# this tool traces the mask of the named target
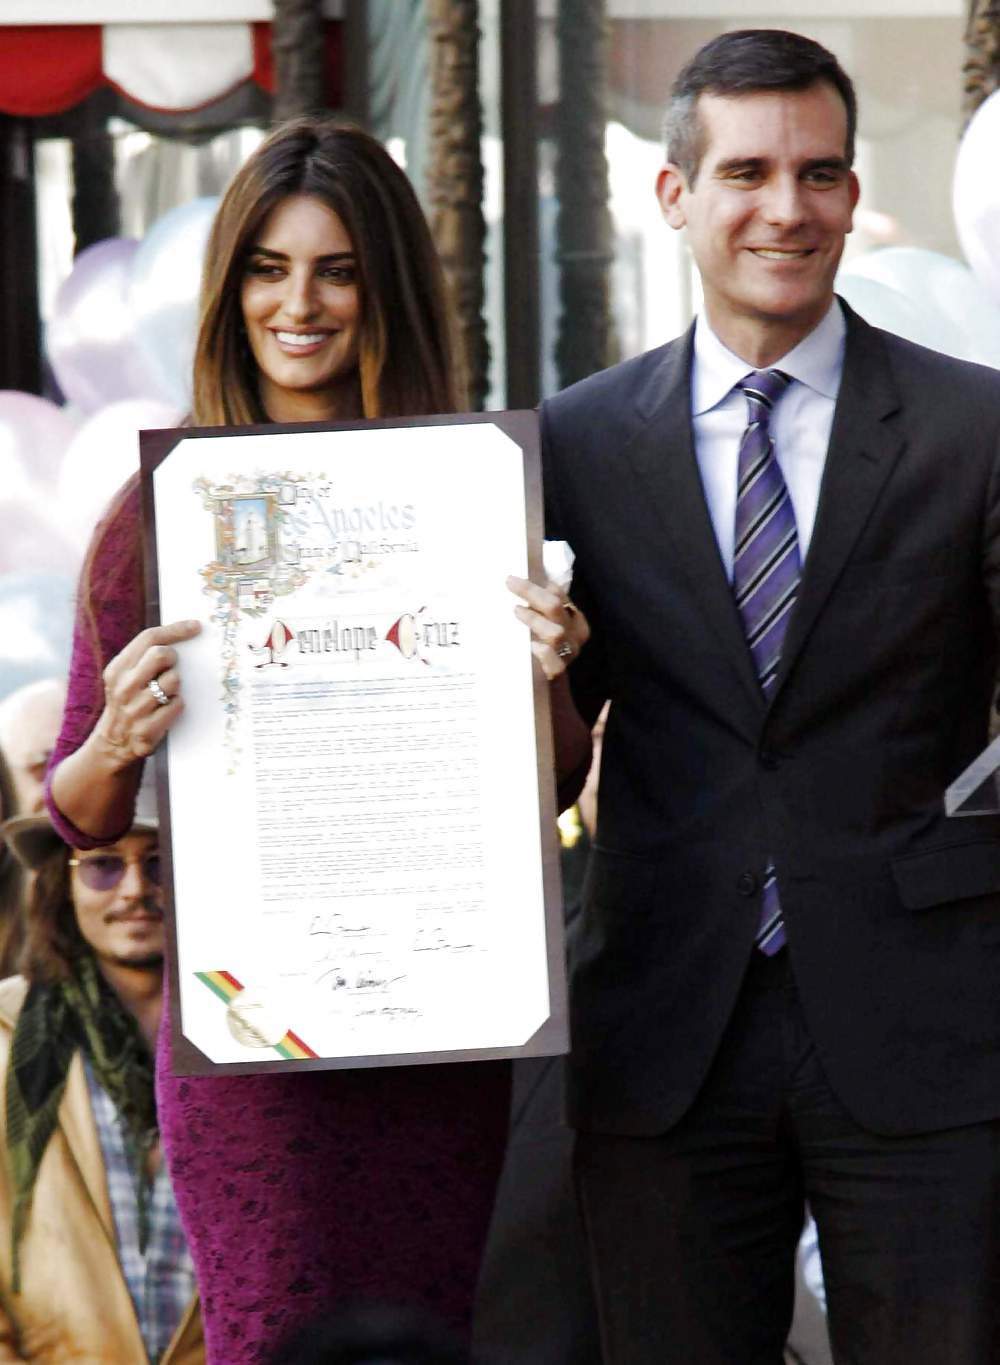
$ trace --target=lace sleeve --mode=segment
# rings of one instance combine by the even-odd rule
[[[91,848],[114,839],[97,840],[76,828],[56,806],[51,793],[51,775],[61,760],[78,749],[91,732],[103,709],[103,668],[143,627],[143,596],[140,488],[137,475],[117,494],[106,517],[95,530],[79,585],[67,698],[61,730],[50,761],[46,784],[46,801],[54,826],[62,838],[77,848]]]

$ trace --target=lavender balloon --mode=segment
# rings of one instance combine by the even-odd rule
[[[72,271],[56,293],[53,314],[46,328],[46,346],[48,357],[64,395],[87,414],[109,403],[133,397],[159,396],[158,384],[135,340],[135,325],[127,290],[138,242],[128,238],[110,238],[88,247],[77,256]]]
[[[45,501],[37,497],[15,498],[0,500],[0,582],[6,575],[17,572],[58,572],[74,578],[79,570],[84,546],[73,541],[66,533],[61,525],[55,500]],[[0,673],[4,667],[0,661]]]
[[[49,400],[16,390],[0,390],[0,484],[5,498],[38,496],[53,488],[65,453],[75,433],[77,422]]]
[[[129,293],[139,342],[147,362],[158,379],[158,395],[187,412],[191,401],[191,371],[195,344],[202,263],[208,235],[218,204],[217,197],[198,198],[168,212],[151,227],[136,252],[131,271]]]
[[[64,531],[78,546],[86,547],[96,523],[119,488],[139,467],[139,431],[176,426],[183,420],[183,408],[154,399],[132,399],[109,405],[87,419],[75,434],[63,460],[56,494]]]
[[[73,624],[74,571],[15,571],[0,573],[0,697],[36,679],[63,675],[68,667]]]

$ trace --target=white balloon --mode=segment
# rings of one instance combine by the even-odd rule
[[[50,572],[75,576],[80,566],[80,546],[65,532],[55,505],[36,496],[4,498],[0,504],[0,577],[19,572]]]
[[[139,447],[138,434],[140,430],[177,426],[184,419],[181,407],[147,399],[130,399],[108,405],[91,416],[75,435],[64,457],[57,489],[58,505],[64,529],[78,545],[86,546],[96,523],[114,494],[139,467]]]
[[[50,401],[33,394],[12,390],[0,390],[0,486],[4,499],[40,495],[53,486],[63,458],[80,420]]]
[[[836,291],[868,322],[923,346],[964,359],[967,353],[963,339],[954,324],[932,305],[923,300],[917,301],[893,287],[863,276],[843,272],[836,277]]]
[[[947,319],[953,331],[943,333],[936,349],[1000,368],[1000,308],[982,287],[966,264],[943,254],[917,247],[887,247],[870,251],[852,259],[843,272],[844,276],[861,276],[899,290],[922,308],[930,307]],[[957,329],[963,350],[954,350],[947,342]]]
[[[3,641],[3,664],[0,670],[0,695],[4,695],[36,679],[64,675],[69,665],[69,647],[73,630],[74,581],[72,573],[14,571],[0,574],[0,637]]]
[[[1000,185],[997,180],[997,148],[1000,143],[1000,90],[991,95],[981,104],[968,125],[959,145],[953,180],[953,213],[961,246],[975,276],[996,302],[1000,304]]]
[[[191,372],[196,338],[198,305],[204,250],[218,203],[217,198],[207,197],[194,200],[168,212],[149,229],[133,258],[129,284],[129,299],[135,321],[136,335],[148,366],[157,378],[159,391],[187,412],[191,402]]]
[[[134,317],[127,296],[128,282],[138,243],[132,239],[109,238],[87,247],[76,257],[71,272],[57,291],[51,317],[45,329],[46,352],[61,389],[68,399],[88,414],[108,403],[131,397],[157,396],[157,382],[145,362],[141,348],[136,345]]]

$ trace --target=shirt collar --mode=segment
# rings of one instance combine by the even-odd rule
[[[819,394],[832,400],[836,399],[842,373],[846,330],[843,312],[836,298],[818,325],[791,350],[768,368],[780,369]],[[696,321],[694,344],[694,361],[692,387],[692,413],[697,416],[717,406],[751,370],[747,363],[728,349],[713,332],[705,317],[701,314]]]

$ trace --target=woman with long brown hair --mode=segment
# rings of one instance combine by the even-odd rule
[[[466,1325],[505,1134],[509,1068],[497,1063],[192,1079],[172,1078],[163,1045],[159,1063],[160,1125],[202,1294],[209,1359],[221,1365],[261,1362],[290,1328],[341,1299],[421,1303],[455,1324]],[[193,424],[352,419],[451,412],[461,407],[459,377],[451,352],[441,271],[422,212],[407,179],[379,144],[361,131],[305,119],[277,129],[239,172],[222,201],[207,248],[195,369]],[[143,761],[182,711],[177,645],[197,632],[197,622],[181,622],[143,630],[138,486],[127,485],[98,529],[85,567],[64,728],[53,759],[49,806],[67,842],[82,848],[108,842],[128,827]],[[521,613],[532,630],[534,651],[564,697],[564,662],[587,632],[557,593],[524,586]],[[589,736],[572,733],[567,768],[586,767]]]

